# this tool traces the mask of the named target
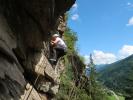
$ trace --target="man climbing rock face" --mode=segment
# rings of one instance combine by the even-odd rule
[[[58,34],[54,34],[51,39],[51,44],[53,51],[53,58],[49,60],[56,62],[54,63],[56,63],[60,57],[64,56],[66,53],[67,47],[64,41],[60,38]]]

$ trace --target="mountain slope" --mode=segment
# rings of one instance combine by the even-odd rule
[[[133,99],[133,55],[130,56],[122,60],[116,62],[112,64],[107,65],[106,68],[101,71],[98,79],[100,79],[98,80],[104,83],[102,84],[104,84],[111,89],[116,91],[117,92],[122,93],[126,98],[130,98],[128,99],[131,100]]]
[[[102,69],[103,71],[105,67],[106,69],[107,64],[103,64],[99,65],[95,65],[96,72],[98,73],[102,71]],[[90,68],[88,66],[85,71],[86,71],[86,75],[89,76],[90,72]]]

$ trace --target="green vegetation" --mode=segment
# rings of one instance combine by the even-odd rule
[[[78,54],[78,53],[75,46],[76,45],[77,37],[75,33],[71,30],[68,28],[65,33],[64,37],[65,41],[68,46],[68,52],[66,56],[65,57],[65,66],[66,68],[64,73],[62,74],[61,79],[60,89],[59,92],[56,97],[57,100],[108,100],[108,95],[100,83],[96,81],[97,75],[95,71],[95,66],[91,57],[90,58],[91,61],[89,65],[91,69],[90,68],[90,73],[91,73],[89,77],[85,76],[85,71],[84,73],[85,67],[84,62],[84,58]]]
[[[116,97],[112,95],[113,96],[109,96],[107,97],[108,99],[106,100],[116,100]],[[118,96],[119,100],[125,100],[125,98],[124,97]]]
[[[131,57],[127,57],[127,58],[112,64],[105,66],[105,69],[100,72],[99,80],[105,85],[111,89],[119,93],[120,93],[126,98],[130,100],[132,100],[133,98],[133,55],[129,56]]]
[[[64,35],[65,41],[67,45],[68,49],[68,53],[71,54],[69,53],[78,52],[75,50],[76,42],[78,39],[76,33],[74,32],[69,28],[67,28]]]
[[[108,91],[111,91],[107,89],[100,84],[97,80],[97,76],[98,76],[95,70],[95,65],[91,56],[90,57],[90,64],[88,65],[90,69],[90,75],[87,77],[85,74],[85,69],[84,58],[78,54],[78,52],[76,46],[76,42],[78,39],[76,33],[74,32],[69,28],[68,27],[64,35],[64,39],[68,47],[68,51],[66,56],[64,57],[65,59],[65,71],[61,76],[61,80],[59,92],[56,96],[56,99],[59,100],[116,100],[115,96]],[[120,99],[120,100],[124,100],[121,96]]]
[[[59,92],[56,97],[57,99],[58,100],[91,100],[88,94],[87,95],[85,88],[84,90],[85,84],[82,83],[86,83],[87,79],[88,78],[83,75],[84,72],[83,71],[85,68],[85,66],[83,62],[84,62],[84,58],[80,56],[79,55],[75,48],[77,39],[76,33],[71,30],[72,29],[67,28],[66,33],[65,31],[64,38],[66,43],[68,47],[68,52],[66,56],[65,57],[65,68],[66,66],[65,72],[61,77],[61,81],[60,88]]]
[[[125,100],[125,98],[121,96],[117,96],[119,97],[119,100]]]

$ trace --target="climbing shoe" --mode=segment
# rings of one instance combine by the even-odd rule
[[[56,62],[56,59],[50,59],[48,60]]]

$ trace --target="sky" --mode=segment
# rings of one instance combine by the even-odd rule
[[[89,55],[91,52],[93,54],[94,62],[97,64],[108,64],[124,58],[132,54],[133,54],[133,0],[77,0],[75,4],[72,7],[69,13],[70,14],[69,16],[68,25],[73,31],[77,33],[78,39],[77,46],[81,55],[85,57],[86,61],[86,63],[88,63]]]

